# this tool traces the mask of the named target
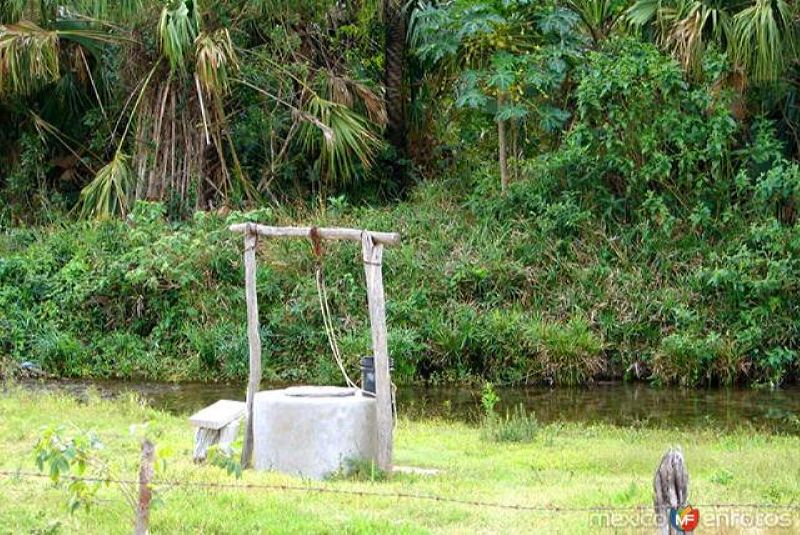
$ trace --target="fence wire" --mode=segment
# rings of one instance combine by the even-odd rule
[[[315,485],[301,485],[250,483],[222,483],[170,480],[150,481],[150,487],[176,487],[233,490],[257,490],[287,492],[302,492],[322,494],[334,494],[378,498],[429,501],[475,507],[482,507],[532,512],[563,513],[631,512],[644,511],[653,511],[653,505],[607,506],[591,506],[577,507],[553,505],[526,505],[449,497],[431,494],[424,494],[404,492],[388,492],[357,489],[345,489]],[[693,507],[711,509],[754,509],[772,511],[800,511],[800,504],[717,503],[697,503]],[[75,481],[137,485],[139,481],[135,479],[88,477],[61,474],[60,479]],[[0,470],[0,477],[11,479],[51,479],[48,474],[33,472]]]

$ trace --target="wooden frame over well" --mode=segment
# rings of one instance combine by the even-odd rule
[[[261,376],[261,342],[259,332],[258,307],[256,292],[256,259],[255,250],[259,236],[270,238],[316,238],[326,240],[346,240],[360,242],[362,246],[362,256],[365,272],[375,371],[377,416],[378,466],[388,472],[392,466],[393,426],[391,381],[387,343],[387,332],[385,312],[385,300],[382,276],[383,245],[397,245],[400,241],[400,234],[344,228],[290,227],[276,227],[250,223],[230,225],[230,231],[244,233],[244,255],[248,342],[249,346],[249,375],[246,398],[246,425],[241,461],[242,467],[250,467],[253,448],[253,398],[258,389]]]

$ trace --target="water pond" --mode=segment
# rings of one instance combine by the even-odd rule
[[[521,403],[542,422],[598,422],[629,426],[666,427],[709,427],[727,429],[749,426],[762,430],[800,434],[800,386],[795,385],[778,390],[738,389],[701,389],[655,388],[642,384],[607,383],[583,388],[518,387],[497,389],[501,402],[498,407],[501,412]],[[244,384],[171,383],[115,381],[55,380],[37,381],[28,380],[21,383],[26,389],[64,391],[84,398],[89,390],[95,390],[102,397],[113,398],[127,391],[138,393],[155,408],[178,414],[188,414],[219,399],[244,399]],[[433,418],[474,422],[480,417],[480,389],[458,386],[400,386],[398,390],[398,410],[401,415],[414,419]]]

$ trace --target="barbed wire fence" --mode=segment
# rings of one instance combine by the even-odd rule
[[[459,498],[437,495],[397,491],[393,492],[361,489],[344,489],[331,486],[252,483],[222,483],[166,479],[149,481],[150,487],[191,488],[250,491],[301,492],[316,494],[333,494],[375,498],[431,501],[458,505],[535,512],[558,512],[569,513],[653,511],[653,505],[603,506],[563,506],[554,504],[542,505],[529,505]],[[731,503],[697,503],[695,507],[723,509],[759,509],[773,511],[800,511],[800,504],[781,504]],[[61,478],[67,480],[100,483],[112,483],[136,485],[141,481],[136,479],[90,477],[62,475]],[[16,470],[0,470],[0,476],[9,479],[50,479],[49,474]]]
[[[670,524],[668,510],[682,508],[688,505],[688,475],[680,451],[671,449],[663,456],[654,480],[654,503],[645,505],[617,505],[564,506],[555,504],[533,505],[481,500],[402,491],[384,491],[336,487],[332,485],[313,484],[259,483],[237,482],[233,483],[197,481],[173,479],[154,480],[154,444],[146,439],[141,442],[141,457],[138,479],[130,479],[113,477],[83,476],[59,473],[55,481],[62,479],[74,482],[109,484],[113,483],[129,489],[138,489],[138,498],[130,497],[135,514],[134,535],[144,535],[149,534],[150,505],[154,490],[161,489],[185,488],[242,491],[259,491],[337,495],[387,499],[424,501],[478,508],[489,508],[531,513],[613,515],[636,513],[653,517],[663,533],[678,533]],[[795,515],[800,515],[800,503],[779,504],[739,503],[696,503],[692,507],[701,509],[740,511],[744,510]],[[49,473],[16,470],[0,470],[0,478],[15,481],[42,479],[54,480]]]

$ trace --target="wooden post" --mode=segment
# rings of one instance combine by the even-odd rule
[[[256,289],[256,257],[257,233],[248,227],[245,233],[244,244],[244,259],[247,314],[247,326],[249,349],[249,374],[246,398],[245,432],[241,458],[241,468],[247,468],[251,466],[254,439],[253,434],[253,406],[254,396],[258,390],[261,377],[261,344],[259,332],[258,307]]]
[[[686,506],[688,502],[688,474],[681,451],[674,449],[670,449],[663,456],[654,477],[654,506],[660,533],[667,535],[682,533],[670,525],[670,510]]]
[[[142,441],[141,456],[141,462],[139,476],[139,499],[136,512],[135,535],[147,535],[149,532],[149,513],[152,494],[150,486],[154,473],[154,460],[155,448],[152,442],[146,439]]]
[[[392,467],[393,429],[392,398],[389,359],[387,341],[387,331],[385,313],[385,300],[382,276],[382,261],[383,245],[374,242],[370,233],[364,232],[362,236],[362,252],[365,270],[375,372],[377,416],[378,465],[380,469],[389,472]]]

